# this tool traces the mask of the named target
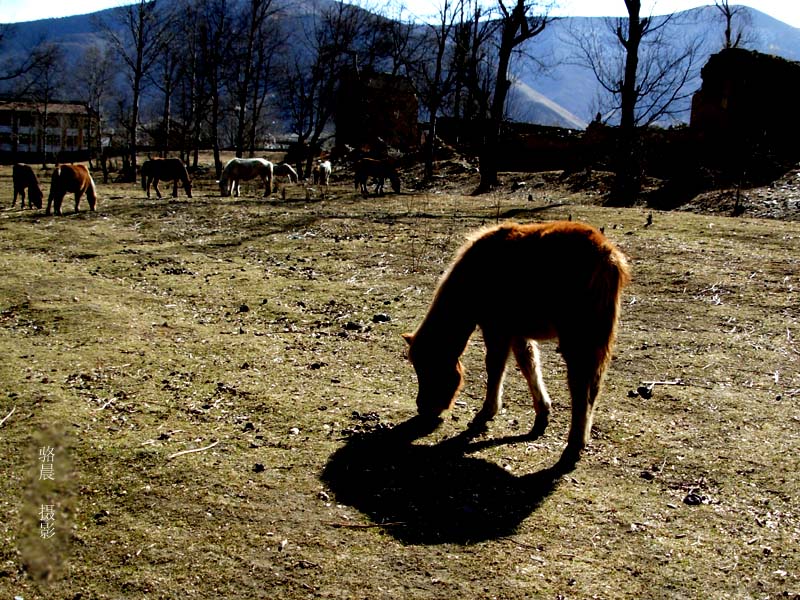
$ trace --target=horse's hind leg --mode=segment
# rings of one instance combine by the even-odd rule
[[[572,416],[567,445],[561,457],[561,462],[567,464],[574,464],[579,458],[582,451],[589,442],[592,424],[594,404],[598,396],[606,364],[607,347],[593,347],[584,341],[582,346],[570,347],[562,340],[561,345],[564,357],[567,364],[567,374],[572,403]]]
[[[535,413],[535,421],[531,433],[531,437],[538,437],[543,434],[549,422],[549,417],[551,409],[551,400],[546,389],[541,372],[539,349],[535,341],[522,338],[513,338],[512,343],[512,349],[518,365],[528,385],[533,400]]]
[[[482,408],[470,424],[474,428],[479,428],[485,425],[488,421],[493,419],[502,406],[503,380],[504,382],[506,364],[510,351],[511,343],[507,336],[484,331],[483,333],[486,350],[485,362],[487,375],[486,397]]]
[[[172,197],[177,199],[178,195],[178,181],[176,178],[173,183],[173,188]]]

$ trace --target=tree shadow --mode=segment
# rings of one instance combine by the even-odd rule
[[[440,422],[415,417],[389,430],[379,430],[353,437],[332,455],[321,476],[339,502],[356,508],[400,541],[413,544],[474,543],[513,534],[521,523],[553,492],[566,469],[558,465],[528,475],[516,476],[495,464],[466,454],[481,448],[530,439],[527,435],[473,443],[473,434],[466,433],[432,446],[412,444],[415,440],[433,431]]]

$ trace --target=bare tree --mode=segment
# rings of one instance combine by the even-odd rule
[[[485,125],[483,146],[480,155],[480,169],[481,179],[478,191],[485,192],[497,185],[498,161],[498,143],[501,127],[505,113],[505,105],[511,83],[509,79],[509,67],[512,54],[520,45],[540,34],[552,20],[549,14],[549,6],[523,0],[516,0],[509,6],[505,0],[497,0],[500,13],[500,36],[497,60],[497,73],[494,85],[494,91],[489,111],[489,117]]]
[[[155,137],[156,143],[162,157],[167,157],[170,149],[172,133],[172,100],[178,86],[178,77],[182,58],[181,53],[172,42],[173,35],[168,35],[161,41],[157,55],[153,63],[153,69],[147,73],[147,77],[162,94],[161,122]]]
[[[297,134],[300,147],[317,148],[334,111],[338,85],[346,71],[359,70],[372,67],[370,61],[375,55],[368,50],[368,33],[374,25],[374,15],[355,6],[339,1],[322,10],[311,31],[305,31],[305,44],[299,44],[299,54],[287,58],[281,78],[280,94],[285,111],[290,118],[292,131]],[[301,168],[301,174],[309,175],[313,158],[313,151],[306,156],[306,166]]]
[[[50,106],[53,101],[63,90],[65,82],[63,65],[64,61],[63,53],[59,47],[51,43],[44,43],[34,51],[39,57],[34,67],[23,76],[28,81],[26,85],[28,97],[34,101],[41,125],[41,130],[38,136],[37,151],[41,153],[42,166],[47,167],[47,134],[50,118]]]
[[[172,19],[167,9],[159,10],[158,0],[139,0],[137,3],[118,9],[113,13],[121,28],[113,27],[108,24],[103,24],[103,33],[125,66],[131,90],[131,99],[129,119],[129,151],[131,175],[135,178],[137,160],[136,156],[141,96],[148,81],[146,77],[157,60],[164,45],[173,34]]]
[[[33,47],[33,52],[26,48],[18,52],[12,51],[7,53],[0,62],[0,82],[11,82],[15,83],[14,94],[18,97],[26,97],[30,90],[29,86],[36,78],[29,75],[34,71],[42,68],[43,63],[51,62],[55,45],[45,43],[44,39],[40,39]],[[14,24],[0,24],[0,49],[6,50],[11,46],[18,31],[18,26]]]
[[[611,199],[614,204],[630,204],[635,201],[641,187],[642,163],[640,158],[638,128],[671,119],[686,109],[685,103],[691,94],[688,84],[695,76],[702,40],[681,40],[681,27],[674,14],[661,17],[642,17],[640,0],[625,0],[628,17],[606,20],[607,31],[598,30],[574,32],[573,37],[579,56],[578,61],[590,68],[608,97],[600,112],[608,120],[618,119],[619,125],[616,158],[616,177]]]
[[[272,60],[272,55],[282,40],[278,38],[276,29],[271,26],[278,11],[277,4],[271,0],[249,0],[239,15],[236,32],[233,37],[233,59],[231,63],[231,87],[234,98],[234,111],[236,120],[235,147],[237,157],[243,156],[245,146],[249,146],[250,154],[254,153],[255,140],[258,121],[266,94],[266,85]]]
[[[208,110],[213,92],[206,84],[204,59],[207,55],[203,44],[207,37],[207,25],[203,15],[205,7],[195,0],[182,0],[180,8],[182,18],[177,21],[177,36],[181,41],[181,51],[177,53],[178,65],[176,96],[177,100],[176,119],[180,127],[180,156],[188,164],[197,167],[199,163],[199,152]]]
[[[750,38],[746,33],[746,28],[750,23],[750,14],[745,6],[738,5],[732,6],[728,0],[715,0],[714,5],[721,14],[725,23],[723,48],[734,48],[743,47],[751,42]],[[734,17],[740,21],[737,28],[734,24]]]
[[[225,69],[230,57],[230,42],[232,34],[232,20],[231,13],[227,0],[199,0],[199,37],[201,58],[202,86],[201,93],[208,103],[207,117],[210,139],[213,150],[217,178],[221,176],[222,166],[220,154],[220,127],[222,120],[222,103],[226,89]]]
[[[382,52],[389,61],[390,65],[388,72],[394,76],[408,74],[409,68],[422,58],[425,49],[420,36],[414,34],[417,29],[416,24],[405,16],[405,8],[401,3],[394,12],[385,14],[386,19],[380,22],[380,26],[376,28],[376,34],[383,42]]]
[[[482,19],[482,9],[478,0],[463,0],[459,8],[459,20],[454,33],[454,48],[451,67],[455,75],[454,90],[452,101],[452,116],[467,121],[488,116],[489,102],[491,97],[490,86],[482,85],[491,78],[481,76],[481,68],[491,68],[491,60],[486,52],[487,42],[496,32],[496,21],[491,19]]]
[[[425,180],[432,180],[437,120],[445,98],[450,92],[456,72],[447,68],[452,61],[447,56],[453,47],[452,38],[457,22],[456,20],[463,7],[463,0],[441,0],[435,22],[431,21],[426,25],[425,46],[428,50],[410,67],[413,81],[428,114],[428,129],[424,146]]]
[[[99,157],[103,170],[104,182],[107,182],[108,174],[105,158],[102,152],[102,128],[105,121],[105,104],[108,99],[111,85],[115,72],[111,55],[107,49],[98,45],[92,45],[86,49],[78,62],[75,84],[78,97],[82,99],[90,113],[89,125],[90,165],[92,158]]]

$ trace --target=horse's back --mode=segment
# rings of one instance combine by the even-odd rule
[[[501,324],[505,327],[518,328],[530,337],[540,339],[554,337],[571,323],[585,322],[601,303],[605,310],[614,310],[620,290],[629,280],[629,268],[624,255],[598,229],[584,224],[565,221],[527,224],[508,223],[480,231],[462,247],[448,275],[462,291],[469,290],[468,302],[475,305],[479,313],[479,324]]]

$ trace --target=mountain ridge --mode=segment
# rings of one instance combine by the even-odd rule
[[[606,26],[608,17],[563,17],[555,20],[525,48],[527,52],[543,57],[550,66],[545,70],[517,60],[514,85],[508,115],[512,120],[580,129],[593,118],[601,105],[601,87],[589,70],[576,64],[569,42],[570,31]],[[80,15],[29,21],[12,26],[16,32],[13,44],[0,50],[0,60],[14,53],[26,52],[40,41],[49,41],[74,49],[101,41],[98,24],[124,6]],[[747,29],[751,41],[748,48],[794,60],[800,60],[800,30],[750,7],[743,7],[750,23]],[[684,24],[682,34],[689,39],[701,37],[706,38],[706,47],[698,61],[696,73],[687,88],[691,93],[700,87],[699,71],[710,55],[722,48],[723,20],[715,6],[705,6],[675,14]],[[295,15],[313,10],[312,2],[292,2],[284,0],[286,7]],[[688,101],[679,115],[678,121],[688,122]]]

